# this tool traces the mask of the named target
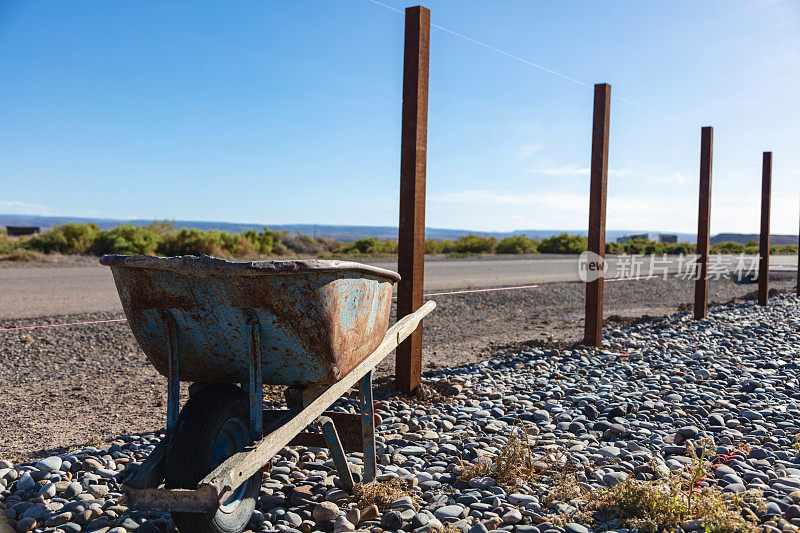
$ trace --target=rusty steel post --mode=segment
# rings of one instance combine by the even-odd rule
[[[708,264],[710,241],[710,210],[713,146],[713,127],[708,126],[701,128],[701,152],[700,163],[698,223],[696,252],[697,258],[697,269],[695,287],[694,316],[697,321],[706,318],[707,314],[708,272]]]
[[[398,286],[397,319],[401,318],[416,311],[422,304],[424,271],[425,203],[428,88],[430,20],[430,9],[420,6],[405,9],[405,38],[403,84],[401,151],[401,171],[399,227],[398,268],[401,278]],[[416,330],[396,349],[396,389],[409,393],[421,383],[422,326],[421,322]]]
[[[591,158],[590,201],[588,239],[588,251],[599,257],[589,257],[591,261],[598,260],[598,279],[588,280],[586,284],[585,313],[585,326],[584,343],[596,347],[602,347],[603,302],[606,206],[606,196],[608,165],[610,106],[610,96],[611,86],[607,84],[595,84]]]
[[[763,152],[762,161],[762,182],[761,205],[761,222],[760,231],[759,254],[758,295],[758,305],[762,306],[766,306],[768,302],[769,284],[770,228],[770,208],[771,186],[772,164],[772,152]]]

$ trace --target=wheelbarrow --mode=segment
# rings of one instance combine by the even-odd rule
[[[398,273],[353,262],[312,260],[294,261],[230,262],[205,256],[162,257],[106,255],[99,262],[111,268],[128,323],[138,343],[156,370],[167,378],[167,435],[138,467],[124,477],[123,488],[130,506],[141,510],[171,512],[180,531],[237,533],[245,528],[253,512],[261,483],[261,470],[284,446],[302,444],[329,448],[343,489],[351,491],[354,483],[343,449],[364,452],[363,482],[374,481],[376,468],[372,384],[373,368],[403,341],[436,305],[431,301],[389,328],[393,284],[400,280]],[[361,415],[325,411],[354,385],[359,385]],[[262,384],[285,385],[286,410],[263,409]],[[191,382],[188,402],[180,409],[180,381]]]

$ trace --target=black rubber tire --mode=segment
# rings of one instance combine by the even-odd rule
[[[165,475],[165,487],[191,489],[217,466],[212,461],[213,449],[222,428],[232,419],[236,419],[246,429],[249,443],[249,411],[247,395],[241,388],[230,384],[210,384],[197,391],[187,402],[181,411],[166,457]],[[247,487],[241,500],[233,509],[220,509],[215,514],[193,513],[171,513],[175,524],[181,533],[239,533],[246,528],[254,510],[260,487],[261,477],[260,471],[246,482]]]

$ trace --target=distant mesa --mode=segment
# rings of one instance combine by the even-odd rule
[[[292,233],[300,232],[317,237],[326,237],[345,242],[372,237],[383,239],[396,239],[398,230],[396,226],[371,226],[308,224],[231,223],[214,221],[189,221],[178,220],[172,221],[176,228],[195,228],[206,231],[217,230],[235,233],[266,227],[272,230],[285,231]],[[153,221],[148,219],[135,219],[131,220],[79,217],[0,214],[0,227],[15,228],[34,232],[43,231],[53,226],[70,222],[83,223],[95,223],[102,229],[110,229],[122,223],[129,223],[135,225],[146,225]],[[434,239],[455,239],[468,234],[478,234],[502,239],[514,235],[524,234],[531,238],[541,239],[564,233],[576,235],[586,235],[587,231],[555,229],[524,229],[505,232],[486,232],[473,230],[438,228],[426,228],[426,237]],[[627,242],[620,239],[646,238],[663,242],[696,242],[696,235],[688,233],[677,233],[669,234],[656,232],[621,230],[606,230],[606,241]],[[751,240],[758,240],[758,234],[721,233],[710,238],[712,244],[728,241],[732,241],[744,244]],[[797,235],[771,235],[771,244],[777,245],[788,244],[797,244]],[[29,235],[33,233],[25,233],[19,235]]]

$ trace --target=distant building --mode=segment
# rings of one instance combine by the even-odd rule
[[[40,233],[40,227],[28,226],[6,226],[7,235],[10,237],[18,237],[34,235]]]
[[[645,240],[649,239],[649,234],[633,234],[622,236],[617,238],[616,242],[623,244],[629,242],[633,240],[641,239],[645,239]]]
[[[633,234],[617,237],[616,242],[622,244],[635,240],[649,240],[662,243],[678,243],[678,236],[674,234],[651,234],[646,233],[642,234]]]

